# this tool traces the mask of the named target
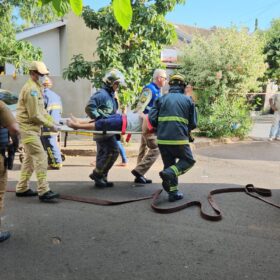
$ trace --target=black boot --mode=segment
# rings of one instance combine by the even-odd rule
[[[114,187],[114,183],[107,180],[107,175],[104,179],[104,180],[106,183],[106,187]]]
[[[28,197],[37,196],[38,194],[37,192],[32,190],[33,189],[28,189],[27,191],[23,192],[16,192],[16,196],[19,197]]]
[[[100,188],[104,188],[109,186],[107,182],[105,181],[103,177],[98,174],[94,171],[89,175],[90,178],[95,181],[95,187]]]
[[[40,196],[39,194],[39,200],[43,202],[47,202],[51,201],[56,198],[59,198],[59,194],[54,192],[50,190],[49,191]]]
[[[178,191],[174,191],[176,192],[170,192],[168,193],[169,197],[168,198],[169,202],[174,202],[178,200],[183,199],[183,193]]]
[[[0,242],[4,242],[5,240],[9,239],[11,235],[10,232],[6,231],[0,231]]]
[[[148,184],[152,183],[152,180],[146,178],[135,170],[132,170],[131,173],[136,177],[134,181],[135,183],[144,184]]]

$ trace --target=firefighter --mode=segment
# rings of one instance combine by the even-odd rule
[[[12,165],[13,157],[10,158],[11,155],[6,156],[7,152],[7,149],[9,145],[13,145],[14,151],[15,152],[17,148],[18,144],[18,139],[19,131],[18,126],[14,117],[7,107],[4,102],[0,101],[0,214],[3,209],[3,205],[4,197],[5,192],[7,183],[7,170],[10,165]],[[10,232],[6,231],[1,231],[1,228],[0,229],[0,243],[10,238]],[[9,144],[9,135],[13,136],[12,137],[13,143]],[[0,227],[1,227],[1,218],[0,220]]]
[[[148,118],[150,123],[157,130],[157,141],[162,159],[164,164],[164,170],[160,172],[160,176],[162,179],[162,186],[169,196],[169,201],[172,202],[183,198],[183,193],[178,190],[178,176],[183,174],[189,170],[195,163],[189,144],[189,135],[190,131],[196,128],[196,120],[197,118],[194,104],[190,97],[184,94],[186,84],[183,76],[177,74],[170,77],[169,85],[170,85],[169,93],[156,101],[154,107],[150,110]]]
[[[43,127],[42,131],[42,135],[41,139],[44,147],[47,151],[48,157],[49,168],[54,169],[60,169],[62,166],[62,161],[61,152],[57,142],[58,138],[58,132],[51,132],[48,127]],[[46,77],[43,84],[44,88],[43,97],[44,95],[44,105],[46,110],[50,116],[54,119],[55,123],[59,124],[61,119],[62,109],[62,104],[60,96],[50,89],[52,86],[52,82],[50,78]]]
[[[59,194],[51,191],[47,179],[47,167],[48,169],[47,155],[42,145],[40,137],[42,126],[49,127],[52,131],[57,132],[58,128],[53,119],[44,108],[43,91],[43,84],[45,79],[49,72],[44,63],[39,61],[33,61],[30,66],[29,69],[30,78],[23,87],[20,93],[17,106],[16,117],[19,124],[22,142],[25,150],[25,154],[21,168],[20,178],[16,188],[16,197],[27,197],[39,195],[39,200],[43,202],[47,202],[59,197]],[[37,180],[37,185],[38,193],[29,188],[29,181],[35,169]]]
[[[116,114],[118,107],[118,103],[115,97],[115,93],[118,89],[120,85],[125,85],[124,80],[124,76],[119,70],[113,69],[106,73],[103,79],[103,84],[102,88],[97,91],[90,99],[85,109],[86,112],[89,117],[94,120],[98,120],[104,118],[106,118],[111,115]],[[107,180],[108,173],[111,168],[114,164],[118,157],[119,153],[119,149],[117,141],[116,135],[98,135],[93,138],[96,142],[97,148],[96,162],[96,166],[92,173],[88,176],[95,181],[95,186],[103,188],[104,187],[112,187],[113,183]]]

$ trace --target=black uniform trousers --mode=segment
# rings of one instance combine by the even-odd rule
[[[96,164],[95,172],[102,177],[107,178],[108,173],[109,171],[112,167],[117,159],[119,155],[119,148],[117,142],[116,136],[112,136],[99,136],[95,139],[97,147]]]
[[[164,164],[164,168],[163,173],[170,175],[170,180],[168,180],[168,185],[164,189],[168,192],[178,191],[178,176],[183,174],[189,170],[195,163],[192,152],[188,144],[182,145],[166,145],[158,144],[159,148],[162,159]]]

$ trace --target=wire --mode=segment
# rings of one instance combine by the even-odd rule
[[[272,2],[269,4],[259,9],[255,10],[256,11],[260,11],[255,15],[250,17],[245,21],[242,23],[247,23],[257,18],[261,15],[271,10],[271,8],[272,8],[280,4],[280,1],[278,0],[273,2]],[[251,13],[252,15],[252,12]]]
[[[278,0],[274,1],[270,3],[267,3],[264,5],[258,7],[254,9],[249,8],[251,9],[250,10],[245,12],[246,13],[243,13],[236,17],[241,18],[249,16],[247,15],[252,15],[254,12],[254,14],[257,13],[257,14],[267,10],[268,9],[272,8],[270,7],[272,6],[276,4],[276,5],[280,3],[280,1]]]

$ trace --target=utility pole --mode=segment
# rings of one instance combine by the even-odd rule
[[[256,17],[255,22],[255,26],[254,31],[257,31],[258,29],[258,19]]]

